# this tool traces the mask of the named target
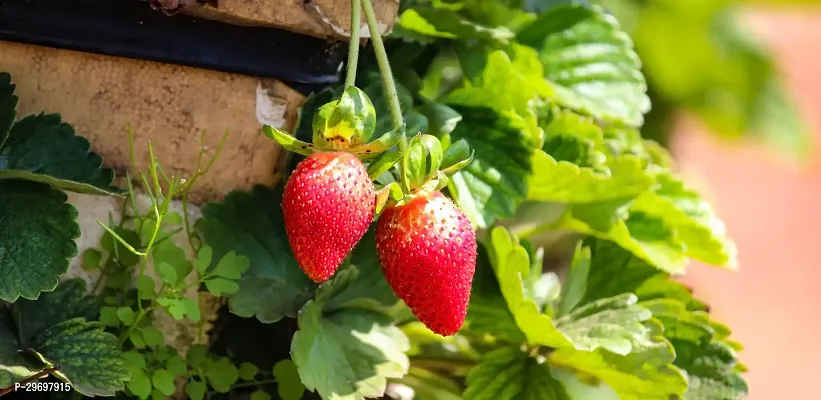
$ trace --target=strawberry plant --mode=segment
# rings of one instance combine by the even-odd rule
[[[114,175],[59,116],[43,114],[17,118],[15,89],[8,74],[0,75],[0,208],[6,228],[0,239],[0,369],[0,394],[22,395],[14,384],[59,382],[79,396],[218,398],[355,400],[381,397],[425,400],[540,399],[732,400],[745,397],[748,390],[730,329],[710,316],[708,306],[677,280],[692,259],[726,269],[737,269],[736,249],[711,206],[681,178],[667,149],[641,135],[651,103],[642,67],[629,36],[607,9],[585,2],[545,1],[536,8],[512,1],[403,1],[399,22],[383,42],[370,0],[351,0],[354,22],[364,15],[373,42],[361,50],[359,24],[353,24],[344,82],[309,96],[292,133],[265,125],[263,132],[289,152],[286,176],[277,186],[230,192],[223,200],[198,207],[188,202],[188,191],[213,164],[204,148],[194,176],[168,174],[149,147],[149,169],[123,178],[123,190],[112,185]],[[65,191],[117,198],[121,213],[99,223],[104,231],[99,245],[82,252],[79,265],[93,280],[69,279],[69,260],[77,256],[77,210],[67,202]]]

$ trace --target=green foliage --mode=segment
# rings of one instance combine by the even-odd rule
[[[204,218],[199,221],[197,228],[212,249],[215,259],[232,251],[250,259],[250,269],[238,283],[238,292],[228,300],[233,313],[246,317],[256,316],[262,322],[275,322],[286,316],[296,317],[297,312],[310,297],[315,287],[314,283],[300,270],[295,261],[285,232],[281,208],[282,188],[273,190],[259,186],[249,193],[236,191],[229,194],[221,204],[212,203],[203,207]]]
[[[762,122],[783,105],[764,57],[751,57],[752,49],[729,24],[718,31],[734,60],[761,62],[739,76],[756,78],[729,92],[735,100],[754,99],[732,118],[712,115],[700,102],[712,91],[691,84],[700,70],[669,71],[674,48],[659,50],[653,32],[669,38],[678,24],[662,27],[652,18],[618,20],[601,6],[577,1],[516,2],[502,0],[406,1],[386,49],[395,79],[383,79],[372,60],[361,62],[355,86],[331,87],[309,97],[292,134],[266,125],[264,133],[297,156],[329,150],[350,150],[363,160],[377,189],[377,214],[387,205],[404,201],[411,192],[441,190],[454,199],[477,230],[480,243],[466,323],[458,334],[443,338],[426,329],[394,294],[382,273],[373,228],[367,233],[330,280],[318,286],[304,274],[294,258],[283,222],[282,185],[228,193],[222,202],[203,205],[201,219],[192,222],[187,192],[214,161],[203,162],[203,147],[193,177],[167,175],[148,144],[150,167],[127,182],[122,215],[99,224],[106,230],[98,246],[83,252],[80,267],[94,277],[90,290],[79,280],[57,281],[76,254],[77,216],[62,190],[107,195],[122,192],[110,186],[113,174],[58,115],[43,114],[17,119],[17,100],[8,74],[0,74],[0,209],[6,228],[0,244],[0,301],[0,316],[0,388],[44,372],[69,382],[83,395],[120,395],[143,399],[165,398],[181,392],[196,400],[220,394],[256,399],[319,397],[328,400],[357,400],[382,396],[404,385],[413,389],[416,400],[497,399],[569,400],[574,399],[727,400],[744,398],[748,390],[729,328],[712,319],[705,304],[673,279],[693,259],[729,269],[737,268],[736,249],[711,206],[678,175],[670,155],[657,143],[642,136],[653,129],[646,81],[662,94],[660,110],[672,100],[693,109],[717,126],[761,126],[768,132],[780,131]],[[220,329],[208,332],[205,311],[214,297],[235,315],[285,329],[279,354],[265,364],[205,345],[219,341]],[[169,318],[196,330],[184,351],[158,321]],[[653,2],[601,1],[622,6],[634,15],[672,17]],[[705,43],[707,28],[683,27],[694,43],[682,43],[682,56]],[[707,72],[705,82],[722,82],[734,72]],[[765,86],[781,106],[766,104],[757,93]],[[709,9],[708,15],[721,7],[678,4],[670,10]],[[142,186],[149,203],[139,207],[134,186]],[[172,199],[182,202],[183,213],[171,211]],[[573,254],[569,263],[545,255]],[[762,111],[760,120],[745,114]],[[637,53],[648,58],[643,68]]]
[[[79,280],[67,280],[60,284],[54,291],[42,294],[37,301],[19,300],[7,309],[0,309],[0,363],[2,367],[0,374],[0,387],[7,387],[22,379],[48,368],[58,368],[54,374],[72,385],[74,389],[86,395],[110,396],[123,388],[123,382],[129,379],[129,375],[121,358],[115,337],[104,331],[102,325],[93,321],[97,313],[94,300],[85,296],[85,284]]]

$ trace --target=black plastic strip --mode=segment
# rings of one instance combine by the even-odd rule
[[[346,55],[346,44],[321,39],[272,28],[244,27],[181,15],[170,17],[152,9],[147,2],[108,0],[0,0],[0,40],[47,46],[122,57],[141,59],[281,80],[305,94],[338,81],[340,66]]]

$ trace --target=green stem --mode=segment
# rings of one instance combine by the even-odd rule
[[[390,112],[395,129],[404,125],[401,108],[394,80],[385,48],[379,30],[375,14],[371,0],[362,0],[364,14],[366,18],[378,65],[383,82]],[[400,152],[404,153],[408,145],[406,136],[402,135],[400,139],[399,146]]]
[[[361,0],[351,0],[351,24],[349,42],[349,50],[345,83],[345,89],[355,85],[359,53],[360,41],[361,11]]]

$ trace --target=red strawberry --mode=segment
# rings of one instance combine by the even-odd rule
[[[299,265],[314,282],[323,282],[329,279],[366,232],[374,216],[376,198],[375,191],[362,162],[355,156],[346,152],[321,152],[312,154],[297,166],[285,187],[282,205],[285,225],[291,247]]]
[[[388,283],[394,291],[408,306],[421,322],[434,332],[444,336],[452,335],[459,331],[465,319],[476,264],[477,250],[476,236],[467,218],[450,199],[436,191],[428,195],[420,195],[401,206],[387,208],[379,218],[376,234],[378,256]]]

